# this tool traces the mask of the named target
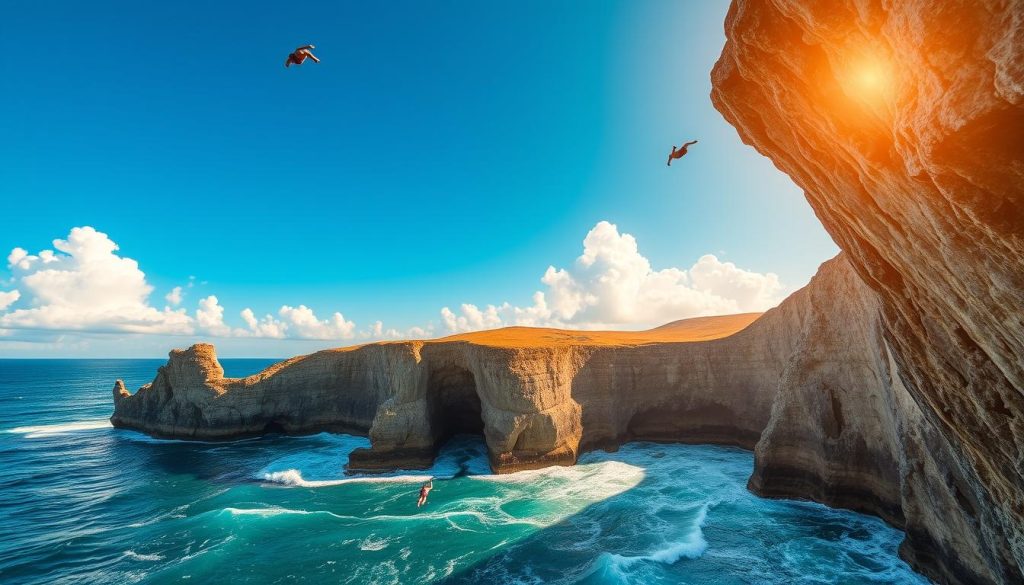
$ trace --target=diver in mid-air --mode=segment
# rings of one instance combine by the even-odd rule
[[[679,159],[686,155],[688,151],[689,146],[697,143],[699,141],[695,140],[690,142],[684,143],[683,146],[678,148],[675,146],[672,147],[672,151],[668,157],[667,166],[671,166],[672,161],[675,159]]]
[[[312,54],[310,50],[316,47],[312,44],[304,46],[298,48],[288,56],[284,64],[286,68],[292,65],[300,65],[308,58],[312,59],[314,62],[319,63],[320,61],[317,57]]]

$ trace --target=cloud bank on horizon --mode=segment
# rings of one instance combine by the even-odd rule
[[[590,230],[583,242],[584,249],[571,268],[561,270],[549,265],[541,281],[547,290],[534,292],[532,305],[521,307],[508,304],[489,305],[482,309],[472,304],[462,304],[457,314],[447,307],[442,309],[442,321],[449,332],[463,332],[514,325],[588,329],[649,327],[684,318],[766,310],[782,301],[783,287],[774,273],[762,274],[741,269],[710,254],[701,257],[687,270],[676,268],[654,270],[648,259],[641,254],[636,240],[632,235],[619,232],[616,225],[602,220]]]
[[[57,332],[110,333],[338,341],[424,338],[443,333],[457,333],[515,325],[582,329],[650,327],[681,318],[766,310],[782,300],[784,289],[775,274],[747,271],[707,253],[687,269],[671,268],[655,270],[639,250],[636,239],[607,221],[598,222],[584,237],[583,252],[569,269],[549,266],[541,279],[544,289],[534,292],[531,304],[520,306],[507,303],[480,306],[462,303],[455,312],[447,306],[440,310],[440,325],[430,322],[401,331],[377,321],[361,327],[338,311],[323,319],[306,305],[282,305],[276,314],[257,315],[250,307],[242,308],[234,325],[225,320],[226,309],[214,294],[200,298],[191,312],[183,305],[192,282],[172,288],[163,295],[164,307],[151,303],[154,290],[136,260],[118,255],[118,246],[108,235],[88,226],[72,228],[66,239],[53,240],[54,249],[33,254],[15,247],[6,259],[12,279],[0,288],[0,337],[17,340],[20,332]]]

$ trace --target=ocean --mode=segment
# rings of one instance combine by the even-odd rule
[[[614,453],[595,452],[582,455],[578,466],[491,476],[481,437],[456,437],[446,446],[433,469],[368,477],[348,477],[342,472],[349,451],[368,444],[365,438],[344,435],[276,436],[226,443],[167,441],[109,427],[114,379],[123,378],[131,390],[150,380],[164,360],[0,360],[0,582],[7,584],[150,583],[390,583],[795,584],[928,583],[896,556],[902,533],[875,518],[806,502],[757,499],[744,488],[754,463],[751,452],[723,447],[631,443]],[[229,376],[259,372],[270,360],[221,360]],[[436,479],[426,507],[416,508],[419,484],[431,475]]]

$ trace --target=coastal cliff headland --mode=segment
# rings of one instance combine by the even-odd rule
[[[225,439],[268,433],[346,432],[369,435],[372,447],[352,454],[350,470],[367,471],[428,466],[442,443],[456,432],[484,435],[493,470],[500,473],[573,462],[585,451],[640,440],[728,444],[755,449],[751,491],[769,497],[802,498],[876,514],[907,532],[900,553],[918,570],[942,584],[1024,583],[1024,12],[1020,2],[815,3],[802,1],[736,0],[725,23],[727,43],[712,75],[712,101],[743,138],[793,178],[843,253],[823,265],[811,283],[766,313],[690,319],[645,332],[593,332],[511,328],[431,340],[381,343],[325,351],[284,361],[245,379],[226,379],[210,344],[174,351],[152,382],[132,394],[119,382],[114,389],[113,425],[172,438]]]
[[[598,447],[613,448],[629,439],[724,444],[753,448],[770,422],[777,395],[806,363],[835,364],[831,371],[843,376],[847,353],[863,349],[849,343],[849,330],[866,321],[856,293],[866,291],[841,257],[827,263],[812,284],[764,315],[745,314],[684,320],[645,332],[591,332],[511,327],[435,340],[379,343],[325,351],[284,361],[243,380],[225,378],[212,345],[202,344],[173,352],[152,382],[131,395],[120,382],[115,386],[113,424],[165,437],[200,439],[229,439],[272,432],[299,433],[334,431],[369,435],[372,448],[352,454],[351,470],[379,470],[428,466],[442,443],[455,433],[479,433],[485,437],[493,470],[502,473],[554,464],[573,464],[581,451]],[[851,388],[860,384],[856,375],[840,383]]]

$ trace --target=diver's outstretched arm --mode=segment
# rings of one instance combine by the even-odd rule
[[[688,142],[684,144],[684,147],[688,147],[690,145],[695,144],[699,141],[697,140],[693,140],[695,141]]]
[[[291,66],[292,60],[290,54],[288,58],[286,58],[284,65],[287,68]]]
[[[314,62],[319,63],[320,61],[319,59],[310,52],[307,49],[307,54],[309,58],[311,58]]]

